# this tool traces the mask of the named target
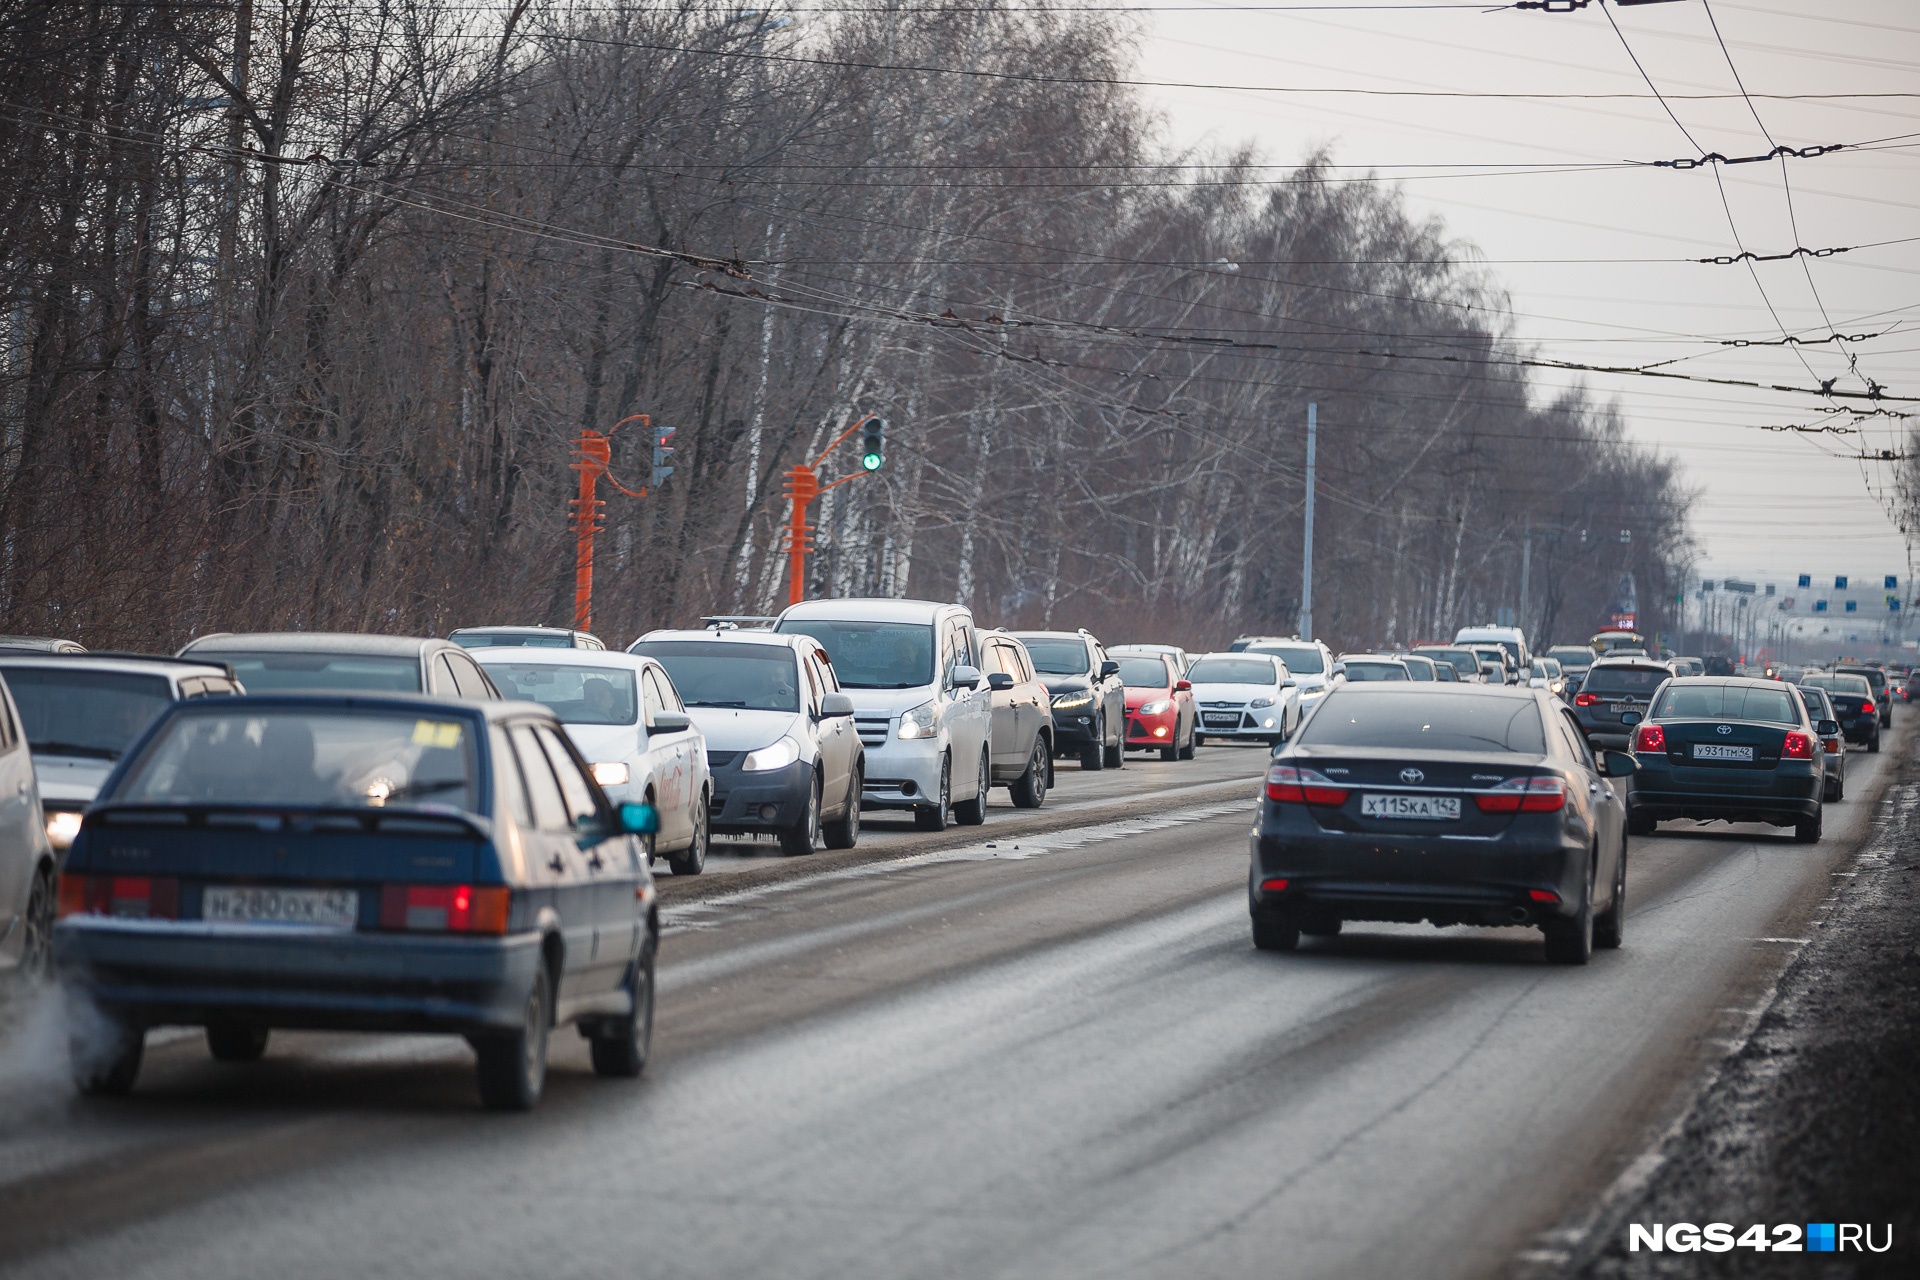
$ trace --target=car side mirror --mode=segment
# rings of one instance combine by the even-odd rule
[[[659,813],[653,805],[645,803],[623,803],[618,810],[618,822],[621,833],[631,835],[647,835],[656,833],[660,826]]]
[[[1183,678],[1176,681],[1174,687],[1176,691],[1191,691],[1192,687],[1191,681]]]
[[[1118,660],[1107,659],[1100,664],[1099,673],[1099,678],[1103,679],[1118,674],[1120,667]]]
[[[1623,712],[1620,719],[1622,725],[1629,727],[1635,726],[1641,723],[1644,718],[1641,713],[1633,711]]]
[[[1297,687],[1298,683],[1294,677],[1289,677],[1282,682],[1282,688],[1292,688]]]
[[[1614,778],[1628,777],[1638,772],[1640,765],[1635,757],[1625,752],[1609,750],[1601,753],[1599,764],[1599,771],[1603,777]]]
[[[995,691],[1003,691],[1011,688],[1015,682],[1012,676],[1003,672],[995,672],[987,674],[986,681],[988,689]]]
[[[655,712],[650,728],[653,733],[669,734],[686,731],[692,727],[691,717],[684,712],[666,711]]]
[[[1345,663],[1337,662],[1331,666],[1331,675],[1335,677],[1345,677],[1347,669]]]
[[[850,717],[855,714],[855,706],[850,696],[841,692],[829,692],[822,696],[820,719],[826,719]]]
[[[955,688],[971,690],[976,688],[981,684],[982,674],[978,668],[968,665],[959,665],[954,668],[952,681]]]
[[[1841,731],[1840,725],[1836,721],[1829,719],[1823,719],[1816,722],[1815,727],[1815,733],[1822,737],[1832,737],[1838,735]]]

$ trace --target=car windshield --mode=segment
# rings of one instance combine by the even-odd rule
[[[931,625],[919,623],[873,622],[814,619],[795,619],[780,623],[779,632],[812,636],[824,647],[843,688],[864,689],[914,688],[934,683],[934,632]]]
[[[475,803],[473,743],[465,721],[431,715],[313,711],[301,709],[190,713],[175,716],[157,733],[110,798],[117,803],[327,807],[450,807],[471,810]]]
[[[1296,743],[1302,746],[1325,746],[1545,754],[1544,729],[1533,701],[1466,690],[1459,693],[1335,690],[1300,730]]]
[[[1856,669],[1837,673],[1854,676],[1866,680],[1870,686],[1877,688],[1884,686],[1886,679],[1884,672],[1874,669]]]
[[[1418,651],[1435,660],[1445,662],[1454,668],[1457,673],[1464,675],[1475,675],[1479,669],[1478,659],[1473,653],[1462,649],[1423,649]]]
[[[632,652],[654,658],[665,667],[685,705],[794,713],[800,709],[799,673],[794,651],[784,645],[715,641],[653,641],[633,646]]]
[[[466,648],[514,647],[571,649],[573,645],[571,636],[535,633],[493,632],[458,633],[451,637],[454,643]]]
[[[169,681],[161,676],[93,670],[10,666],[3,669],[5,681],[14,698],[30,750],[35,754],[116,759],[172,700]]]
[[[1588,671],[1582,692],[1649,694],[1669,677],[1669,673],[1663,669],[1596,666]]]
[[[1029,651],[1036,671],[1042,674],[1061,675],[1083,675],[1088,673],[1090,664],[1087,646],[1081,639],[1028,637],[1021,636],[1022,641]]]
[[[1119,660],[1121,681],[1127,686],[1138,687],[1165,688],[1170,682],[1167,664],[1159,658],[1123,658]]]
[[[534,701],[548,707],[563,723],[597,725],[632,725],[638,722],[637,682],[633,669],[549,664],[530,662],[486,662],[485,669],[506,697]]]
[[[1858,676],[1825,674],[1805,676],[1801,683],[1805,686],[1821,689],[1846,696],[1863,697],[1870,696],[1871,690],[1866,680]]]
[[[1345,674],[1347,681],[1356,682],[1408,681],[1410,676],[1400,663],[1347,661]]]
[[[222,650],[208,654],[230,664],[248,693],[299,691],[340,691],[421,692],[421,668],[418,658],[318,652],[235,652]]]
[[[1755,688],[1744,685],[1674,685],[1664,693],[1650,715],[1650,719],[1727,719],[1789,724],[1800,724],[1799,710],[1792,694],[1784,688]]]
[[[1252,645],[1248,651],[1272,654],[1280,659],[1291,673],[1309,675],[1324,674],[1325,668],[1320,649],[1310,646]]]
[[[1272,685],[1277,681],[1274,668],[1269,662],[1238,658],[1202,658],[1189,670],[1187,678],[1194,684],[1233,684]]]

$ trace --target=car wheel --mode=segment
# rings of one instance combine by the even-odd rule
[[[1104,749],[1105,735],[1104,721],[1096,722],[1091,731],[1091,739],[1088,745],[1080,751],[1080,764],[1084,771],[1099,771],[1105,767],[1105,753]]]
[[[953,814],[960,825],[980,825],[986,821],[991,782],[989,756],[984,750],[979,760],[978,783],[975,797],[971,800],[953,804]]]
[[[88,1012],[82,1015],[88,1025],[75,1027],[69,1031],[70,1066],[77,1091],[88,1096],[122,1096],[131,1091],[140,1070],[144,1045],[144,1030],[124,1023],[108,1015]]]
[[[1626,843],[1623,839],[1619,853],[1613,888],[1613,896],[1608,909],[1594,920],[1594,942],[1596,946],[1608,949],[1617,949],[1622,945],[1624,928],[1626,871],[1628,853]]]
[[[816,770],[811,782],[806,809],[794,825],[782,831],[779,836],[782,853],[788,856],[801,856],[811,854],[819,845],[822,802],[822,779]]]
[[[54,869],[49,863],[38,868],[33,879],[24,921],[25,929],[19,973],[28,980],[37,981],[47,977],[51,968],[51,938],[56,913],[57,885]]]
[[[1196,752],[1201,747],[1205,745],[1206,741],[1205,735],[1197,731],[1192,735],[1191,746],[1192,750]]]
[[[823,826],[823,838],[827,847],[833,849],[851,849],[857,845],[860,829],[860,808],[864,785],[863,769],[857,765],[851,774],[845,813],[841,818]]]
[[[1200,736],[1196,728],[1190,731],[1186,745],[1178,749],[1178,758],[1182,760],[1192,760],[1195,756],[1196,750],[1200,741]]]
[[[1039,809],[1044,802],[1047,790],[1049,766],[1049,753],[1044,739],[1037,739],[1026,770],[1011,786],[1010,793],[1014,806],[1025,809]]]
[[[1657,826],[1657,821],[1650,816],[1630,809],[1628,813],[1626,827],[1628,834],[1638,836],[1647,836],[1655,833]]]
[[[1869,753],[1877,754],[1880,750],[1880,736],[1877,730],[1868,743],[1868,749]]]
[[[216,1023],[206,1026],[205,1035],[210,1052],[216,1060],[231,1063],[255,1062],[263,1056],[269,1041],[268,1027],[238,1023]]]
[[[710,840],[708,807],[703,794],[699,807],[692,842],[683,850],[666,855],[667,864],[675,876],[692,876],[702,874]]]
[[[1795,840],[1800,843],[1817,843],[1821,837],[1823,810],[1816,810],[1815,814],[1808,818],[1803,818],[1795,824],[1794,835]]]
[[[1550,963],[1566,965],[1586,965],[1591,958],[1595,932],[1591,882],[1575,917],[1549,919],[1543,923],[1546,957]]]
[[[952,818],[951,789],[950,775],[951,771],[950,757],[943,756],[936,805],[918,807],[914,812],[916,828],[921,831],[934,832],[945,831]]]
[[[539,1101],[544,1089],[552,1015],[552,977],[545,962],[541,964],[526,995],[520,1028],[515,1032],[474,1037],[472,1041],[477,1055],[477,1076],[482,1103],[490,1110],[530,1111]]]
[[[1252,930],[1254,946],[1261,951],[1276,952],[1289,952],[1297,949],[1301,934],[1301,929],[1298,920],[1289,912],[1270,912],[1266,913],[1255,913],[1252,918]]]
[[[603,1022],[589,1041],[592,1066],[597,1075],[608,1078],[632,1078],[641,1074],[648,1060],[654,1011],[654,948],[650,943],[630,968],[625,984],[631,1000],[629,1015]]]
[[[1125,761],[1124,756],[1125,748],[1124,729],[1123,725],[1122,735],[1113,746],[1106,748],[1104,762],[1106,767],[1118,769],[1124,767]]]

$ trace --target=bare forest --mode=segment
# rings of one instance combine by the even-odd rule
[[[673,478],[641,499],[606,491],[595,623],[610,642],[713,612],[765,612],[786,600],[781,475],[869,410],[889,419],[887,466],[822,498],[808,592],[957,598],[988,624],[1086,626],[1107,638],[1217,643],[1240,631],[1291,631],[1299,602],[1307,403],[1320,420],[1315,620],[1335,646],[1408,643],[1520,604],[1523,546],[1532,545],[1525,619],[1539,641],[1585,638],[1631,573],[1645,630],[1661,627],[1688,550],[1684,491],[1671,461],[1628,444],[1608,402],[1528,385],[1497,280],[1444,227],[1412,217],[1393,188],[1313,155],[1278,169],[1249,154],[1174,152],[1136,86],[1126,15],[965,0],[746,12],[696,3],[521,0],[0,0],[0,630],[71,636],[93,647],[170,646],[207,629],[306,628],[431,633],[462,624],[569,620],[573,439],[639,412],[676,431]],[[615,432],[613,475],[638,489],[650,463],[644,428]],[[823,480],[857,464],[846,448],[823,464]]]

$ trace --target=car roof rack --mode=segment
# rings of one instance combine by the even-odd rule
[[[710,615],[699,618],[703,628],[712,630],[735,629],[770,629],[778,620],[777,616],[761,615]]]

